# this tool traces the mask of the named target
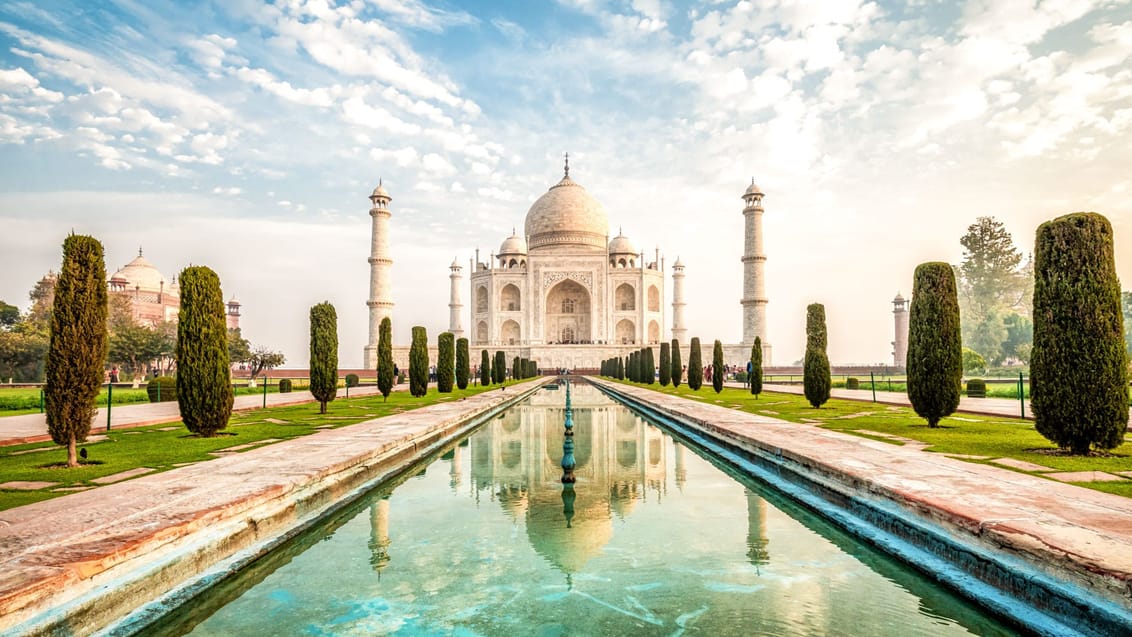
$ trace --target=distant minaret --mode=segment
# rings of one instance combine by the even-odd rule
[[[388,225],[391,214],[388,208],[391,198],[379,179],[379,185],[374,190],[370,198],[372,206],[369,212],[372,218],[372,233],[371,254],[368,260],[371,270],[369,309],[369,339],[364,351],[364,365],[366,369],[377,369],[377,351],[381,319],[391,316],[394,304],[391,299],[390,273],[392,262],[389,256],[388,235]]]
[[[751,184],[744,193],[742,197],[745,202],[743,213],[745,218],[745,242],[742,260],[744,267],[743,295],[741,302],[743,309],[743,345],[750,346],[758,336],[764,347],[764,365],[767,361],[768,343],[766,325],[766,305],[768,301],[765,290],[764,268],[766,257],[763,248],[762,216],[764,211],[761,202],[764,195],[752,178]]]
[[[893,362],[895,367],[906,368],[907,364],[909,317],[907,302],[899,292],[892,302],[894,306],[894,329],[893,354]]]
[[[226,325],[227,329],[240,329],[240,311],[241,305],[237,299],[234,297],[227,302],[226,321]]]
[[[449,331],[453,334],[455,339],[463,338],[463,330],[461,324],[461,317],[463,305],[460,298],[460,288],[462,277],[461,272],[462,268],[455,259],[450,266],[450,279],[451,283],[450,292],[450,301],[449,305],[450,311]]]
[[[672,277],[673,283],[673,300],[672,305],[673,311],[672,336],[679,344],[683,344],[687,342],[686,335],[687,330],[685,325],[684,310],[686,303],[684,299],[684,280],[685,278],[684,267],[678,256],[672,267],[673,271]]]

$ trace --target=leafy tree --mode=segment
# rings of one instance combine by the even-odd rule
[[[271,370],[285,364],[285,356],[280,352],[273,351],[264,346],[257,345],[252,348],[251,354],[245,362],[248,364],[249,378],[257,378],[259,374],[265,370]]]
[[[827,330],[824,304],[814,303],[807,306],[807,321],[806,325],[807,343],[804,358],[803,370],[804,394],[813,408],[820,408],[829,398],[832,384],[829,360],[827,354]]]
[[[482,386],[486,386],[490,385],[494,377],[491,371],[491,363],[489,358],[489,354],[487,350],[482,350],[481,356],[480,373],[480,383]]]
[[[1033,337],[1033,323],[1031,319],[1016,312],[1012,312],[1004,317],[1003,321],[1006,331],[1006,339],[1002,345],[1002,354],[1004,358],[1013,358],[1025,363],[1029,363]]]
[[[411,395],[415,397],[422,397],[427,393],[428,375],[428,366],[427,335],[426,328],[422,326],[413,326],[410,350],[410,367],[409,374]]]
[[[698,337],[694,337],[691,341],[688,369],[688,377],[687,382],[690,389],[697,391],[702,385],[704,373],[702,365],[700,341]]]
[[[683,375],[680,346],[678,340],[674,338],[671,342],[671,371],[670,369],[671,380],[674,388],[680,386]]]
[[[661,386],[668,386],[671,381],[671,347],[669,343],[665,342],[660,344],[659,367],[659,382]]]
[[[987,362],[981,354],[967,347],[962,347],[962,364],[964,373],[971,374],[982,374],[986,372],[987,366]]]
[[[190,432],[202,437],[210,437],[227,427],[233,404],[233,393],[231,388],[224,305],[219,278],[213,270],[203,266],[191,266],[180,273],[180,304],[176,351],[178,366],[176,378],[177,398],[183,423]]]
[[[63,246],[63,263],[55,290],[53,310],[51,314],[51,334],[46,360],[46,382],[44,388],[45,412],[49,435],[56,444],[67,446],[67,467],[78,467],[77,444],[86,440],[95,412],[95,400],[103,379],[107,344],[107,284],[102,243],[91,237],[72,234],[65,239]]]
[[[22,329],[28,326],[22,322],[10,331],[0,330],[0,379],[31,382],[43,380],[44,362],[49,340],[47,334],[33,329]]]
[[[750,358],[752,371],[749,376],[750,388],[751,393],[757,396],[762,393],[763,385],[762,344],[760,336],[756,336],[752,349]]]
[[[230,362],[239,363],[245,363],[251,358],[251,345],[249,341],[242,337],[241,328],[231,328],[227,330],[227,344]]]
[[[998,309],[990,308],[979,319],[972,318],[976,323],[970,333],[969,338],[964,338],[964,345],[978,352],[992,365],[999,366],[1004,358],[1002,347],[1007,338],[1008,333],[1003,318]]]
[[[455,367],[456,385],[458,389],[463,390],[468,386],[470,374],[469,349],[469,342],[467,338],[461,338],[456,340],[456,360]]]
[[[1120,288],[1115,268],[1112,225],[1098,213],[1074,213],[1045,222],[1038,228],[1035,248],[1034,337],[1031,365],[1032,406],[1037,431],[1060,447],[1070,449],[1073,454],[1087,454],[1091,448],[1112,449],[1123,443],[1128,421],[1128,373]]]
[[[327,410],[327,404],[336,398],[338,383],[338,342],[336,309],[328,302],[323,302],[310,308],[310,392],[320,403],[320,413],[325,414]]]
[[[443,332],[438,337],[438,356],[436,368],[437,388],[438,393],[452,393],[455,377],[455,336],[450,332]]]
[[[1031,288],[1032,263],[1023,263],[1023,255],[1015,247],[1011,236],[1002,223],[992,217],[979,217],[959,242],[965,247],[963,261],[955,271],[962,319],[961,326],[964,345],[980,353],[993,365],[999,365],[1004,357],[1003,342],[1008,338],[1003,317],[1014,311],[1029,314],[1028,302]]]
[[[916,413],[927,420],[930,428],[937,427],[940,420],[954,412],[958,405],[962,387],[962,351],[959,308],[954,272],[946,263],[928,262],[920,265],[915,269],[913,297],[909,315],[909,335],[907,361],[907,394]]]
[[[503,384],[506,380],[506,361],[504,351],[496,351],[493,362],[492,369],[494,381],[497,384]]]
[[[0,330],[9,330],[19,322],[20,318],[20,312],[18,307],[0,300]]]
[[[163,335],[156,330],[145,325],[128,324],[117,327],[109,336],[108,361],[117,364],[128,374],[145,373],[145,364],[158,358],[162,353],[171,351],[170,343]]]
[[[379,336],[377,352],[378,357],[377,376],[377,386],[383,397],[383,401],[387,400],[394,384],[394,364],[392,356],[392,338],[391,321],[388,316],[383,318],[379,326]]]

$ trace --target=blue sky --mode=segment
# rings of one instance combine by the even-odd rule
[[[103,239],[111,271],[131,259],[139,245],[168,278],[190,263],[210,265],[245,306],[244,330],[251,340],[284,350],[291,365],[306,365],[307,308],[328,299],[339,308],[342,367],[360,364],[366,333],[368,194],[380,177],[393,196],[395,337],[407,343],[409,326],[423,323],[433,336],[447,327],[447,264],[493,250],[524,218],[528,206],[561,175],[562,152],[571,152],[572,175],[603,203],[611,220],[643,249],[682,259],[688,270],[690,334],[734,343],[740,336],[742,192],[753,176],[765,192],[769,334],[779,364],[802,355],[805,304],[826,303],[833,362],[890,361],[891,297],[911,289],[911,272],[920,261],[960,261],[959,237],[980,214],[999,217],[1027,253],[1038,223],[1066,212],[1096,209],[1116,226],[1118,270],[1128,289],[1132,272],[1132,5],[1124,0],[862,2],[858,0],[459,2],[392,0],[253,2],[38,2],[0,4],[0,299],[22,304],[36,279],[59,262],[61,240],[71,229]]]

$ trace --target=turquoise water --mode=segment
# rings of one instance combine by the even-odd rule
[[[576,482],[572,490],[561,485],[564,392],[544,391],[492,421],[400,484],[381,489],[167,618],[154,634],[208,636],[255,635],[901,635],[1007,635],[1015,633],[960,599],[751,482],[741,481],[698,456],[692,449],[585,385],[574,390]]]

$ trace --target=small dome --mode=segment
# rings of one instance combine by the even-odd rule
[[[674,268],[683,268],[684,266],[681,260],[678,255],[676,260],[673,265]]]
[[[389,194],[385,189],[382,184],[381,180],[379,180],[379,184],[373,191],[371,198],[379,197],[392,200]]]
[[[562,245],[586,246],[605,251],[609,232],[607,216],[601,204],[580,185],[566,176],[533,203],[527,214],[525,222],[525,233],[530,239],[530,247],[535,250],[545,246]]]
[[[758,186],[757,186],[752,178],[751,184],[746,190],[743,195],[744,198],[751,195],[755,195],[764,196],[764,194]]]
[[[227,305],[232,306],[232,305],[239,306],[240,304],[236,297],[234,295],[227,303]]]
[[[896,296],[893,301],[895,303],[902,302],[906,301],[905,300],[901,293],[898,292]]]
[[[523,238],[516,235],[513,229],[513,234],[502,243],[498,252],[498,256],[522,255],[526,255],[528,251],[527,243]]]
[[[636,255],[637,251],[635,247],[627,237],[619,233],[619,235],[610,241],[608,249],[609,254],[627,254]]]
[[[127,288],[132,289],[136,288],[149,291],[160,291],[164,288],[165,280],[156,267],[142,256],[140,249],[138,256],[113,274],[110,280],[118,284],[124,281]]]

